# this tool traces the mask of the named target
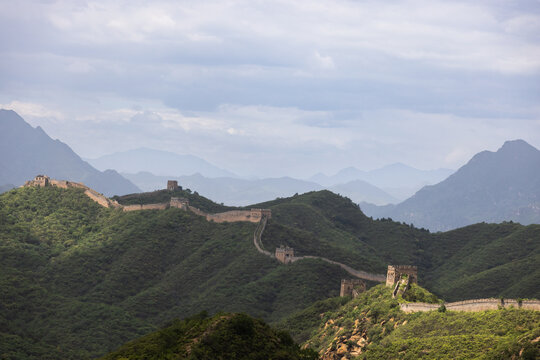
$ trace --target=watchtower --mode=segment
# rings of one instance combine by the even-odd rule
[[[275,255],[276,259],[281,262],[285,264],[287,264],[293,262],[294,256],[294,249],[290,247],[281,245],[279,248],[276,248]]]
[[[178,182],[175,180],[168,180],[167,183],[167,190],[172,191],[178,190]]]
[[[347,296],[351,296],[355,298],[361,293],[366,291],[366,284],[363,280],[359,279],[342,279],[341,282],[340,296],[342,297]]]
[[[386,284],[388,286],[392,286],[398,282],[403,275],[409,276],[409,284],[417,283],[417,266],[409,265],[389,265],[387,273]]]
[[[50,179],[48,176],[44,175],[37,175],[34,180],[34,185],[37,186],[44,187],[49,185],[49,181]]]

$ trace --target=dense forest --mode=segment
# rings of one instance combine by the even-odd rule
[[[256,223],[212,223],[192,213],[173,208],[162,211],[123,212],[119,210],[103,208],[85,196],[81,190],[49,187],[14,189],[0,195],[0,357],[11,359],[85,359],[103,355],[130,340],[163,326],[172,319],[189,317],[205,310],[212,314],[222,311],[243,312],[275,324],[318,301],[338,296],[340,279],[350,276],[338,267],[316,260],[305,260],[286,266],[257,252],[251,242]],[[365,271],[384,273],[388,264],[415,264],[419,266],[419,283],[446,300],[494,296],[519,297],[540,297],[538,260],[540,255],[540,225],[523,226],[513,223],[475,225],[449,232],[435,234],[387,219],[375,221],[367,217],[350,200],[327,191],[320,191],[255,205],[272,209],[272,216],[263,235],[263,244],[270,251],[281,244],[293,246],[299,255],[321,255]],[[162,192],[118,198],[120,202],[153,201],[173,196],[189,197],[190,203],[206,211],[214,212],[228,209],[187,190],[172,193]],[[291,327],[291,333],[296,337],[296,329]]]

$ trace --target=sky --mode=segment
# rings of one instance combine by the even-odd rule
[[[459,1],[418,0],[362,1],[325,0],[295,1],[137,1],[54,1],[0,0],[0,108],[13,109],[34,126],[41,126],[51,137],[60,139],[85,159],[142,147],[195,155],[241,175],[307,177],[319,172],[330,174],[350,165],[366,171],[399,161],[421,169],[459,168],[480,150],[496,150],[507,140],[521,138],[540,149],[540,1],[493,0]]]

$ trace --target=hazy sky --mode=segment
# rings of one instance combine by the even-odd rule
[[[14,109],[33,125],[41,125],[48,134],[65,142],[83,157],[93,157],[142,146],[201,156],[211,162],[241,174],[307,176],[320,171],[332,173],[348,165],[368,170],[398,161],[420,168],[459,167],[479,150],[496,150],[505,140],[521,138],[540,149],[540,1],[479,0],[462,2],[429,0],[413,1],[226,1],[53,1],[0,0],[0,107]]]

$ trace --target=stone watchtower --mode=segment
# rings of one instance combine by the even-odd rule
[[[278,248],[276,248],[275,255],[276,259],[281,262],[285,264],[292,263],[294,260],[294,249],[283,245]]]
[[[167,190],[172,191],[178,190],[178,182],[175,180],[168,180],[167,183]]]
[[[48,176],[44,175],[37,175],[33,181],[34,185],[36,186],[45,187],[49,185],[49,181],[50,179]]]
[[[388,268],[386,282],[386,286],[392,286],[398,282],[401,279],[402,275],[408,275],[409,279],[409,284],[416,283],[418,278],[417,271],[417,266],[409,265],[389,265]]]
[[[342,279],[341,281],[340,296],[342,297],[347,296],[351,296],[355,298],[361,293],[366,291],[366,284],[363,280],[359,279]]]

